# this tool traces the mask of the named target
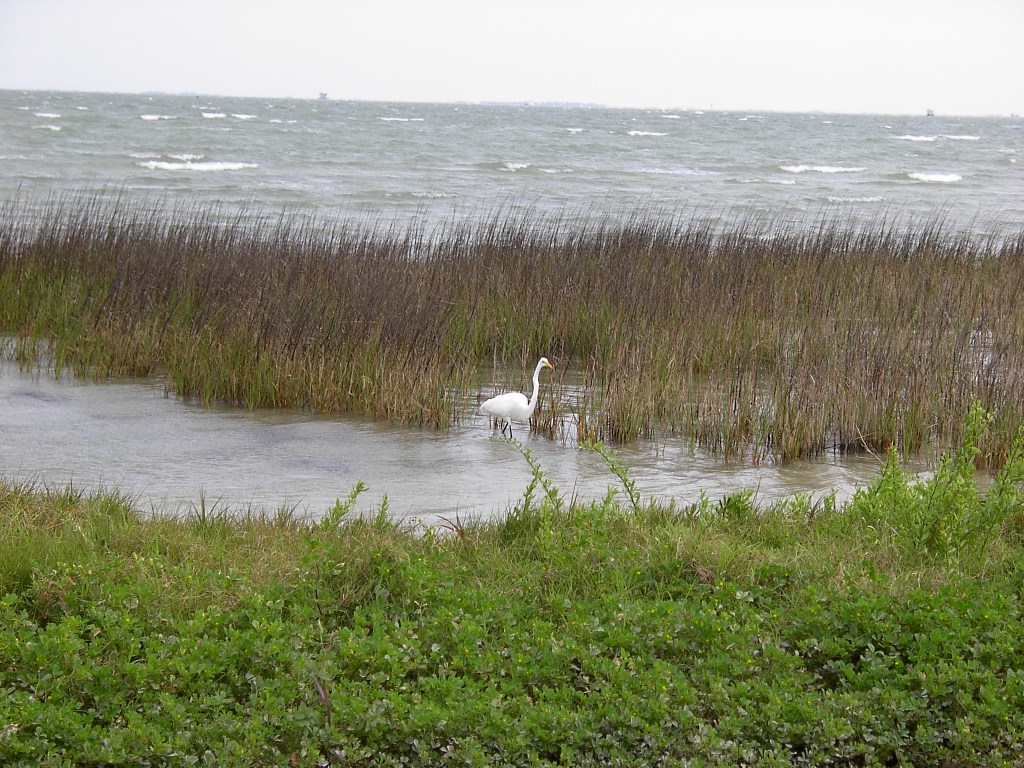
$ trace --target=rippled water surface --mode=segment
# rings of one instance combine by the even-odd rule
[[[61,487],[71,483],[83,489],[115,488],[133,495],[141,509],[175,513],[199,506],[270,511],[285,507],[303,515],[320,516],[361,479],[370,487],[358,505],[361,512],[373,512],[386,493],[392,516],[435,524],[439,517],[479,518],[502,514],[521,497],[531,477],[529,467],[515,447],[494,436],[483,417],[470,417],[449,433],[390,426],[362,418],[330,417],[293,409],[249,410],[226,407],[205,408],[165,394],[160,380],[128,380],[102,384],[21,371],[9,362],[0,364],[0,477]],[[723,465],[720,459],[694,451],[686,440],[671,440],[655,445],[647,441],[619,448],[620,456],[643,495],[691,503],[704,492],[713,500],[736,490],[755,489],[761,501],[802,493],[818,496],[834,489],[842,499],[877,476],[879,461],[870,457],[834,457],[782,466]],[[564,495],[598,499],[616,482],[601,457],[566,443],[528,435],[524,428],[515,432]]]
[[[697,216],[725,226],[757,216],[811,224],[822,216],[874,226],[897,215],[917,222],[938,220],[996,235],[1017,234],[1024,222],[1024,119],[672,111],[544,105],[424,104],[237,98],[205,96],[0,91],[0,199],[43,199],[85,190],[156,198],[173,204],[221,206],[228,220],[241,208],[256,206],[269,212],[317,212],[369,221],[424,222],[431,227],[500,210],[540,217],[582,212],[613,218],[648,209],[686,218]]]

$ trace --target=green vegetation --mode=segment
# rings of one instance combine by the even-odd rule
[[[623,225],[500,219],[427,233],[347,224],[219,222],[216,210],[139,211],[128,199],[113,207],[86,199],[62,201],[33,223],[12,204],[0,211],[0,333],[11,336],[6,352],[31,366],[44,353],[51,366],[86,375],[159,374],[173,393],[252,406],[294,405],[323,411],[372,413],[384,419],[443,428],[459,417],[489,374],[505,382],[545,353],[558,369],[535,414],[536,428],[554,434],[575,423],[580,440],[620,441],[672,430],[728,457],[782,461],[835,449],[915,452],[935,441],[941,448],[958,442],[962,414],[974,400],[997,414],[978,461],[1001,465],[1024,415],[1024,315],[1018,309],[1024,278],[1024,235],[996,242],[944,231],[940,224],[911,227],[885,221],[872,230],[854,231],[837,224],[801,231],[751,222],[723,235],[696,221],[665,221],[641,215]]]
[[[524,447],[534,478],[521,501],[500,523],[453,522],[443,530],[410,530],[387,520],[386,511],[358,516],[360,486],[314,524],[290,517],[197,512],[189,519],[142,518],[117,495],[0,486],[0,762],[12,766],[307,766],[496,765],[1019,766],[1024,749],[1024,508],[1021,440],[1014,440],[995,482],[980,490],[973,468],[992,415],[974,406],[961,430],[964,437],[927,480],[908,478],[892,452],[877,480],[847,503],[801,497],[761,506],[749,493],[668,505],[643,500],[612,451],[598,445],[630,501],[618,506],[612,487],[604,501],[584,506],[566,502]]]

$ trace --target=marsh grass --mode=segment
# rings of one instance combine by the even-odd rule
[[[475,224],[451,224],[433,233],[340,222],[224,220],[216,209],[137,211],[126,199],[112,205],[66,198],[35,227],[26,226],[13,205],[0,212],[0,331],[14,337],[5,353],[28,365],[43,351],[54,370],[92,376],[162,374],[173,393],[248,406],[297,406],[332,412],[359,412],[402,423],[445,428],[464,416],[464,404],[487,387],[507,388],[543,354],[554,360],[557,374],[545,382],[533,426],[544,434],[613,443],[675,431],[728,458],[781,462],[834,450],[908,453],[957,443],[962,414],[975,399],[998,416],[976,461],[999,466],[1024,418],[1024,317],[1017,300],[1024,285],[1024,236],[988,241],[944,229],[940,221],[920,226],[887,220],[857,231],[834,221],[794,232],[782,224],[740,222],[724,235],[690,219],[666,220],[640,214],[620,225],[498,217]],[[567,370],[582,378],[584,386],[567,398]]]

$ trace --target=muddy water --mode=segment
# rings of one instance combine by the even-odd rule
[[[99,384],[46,374],[21,372],[10,362],[0,362],[0,478],[57,487],[117,489],[132,496],[140,509],[177,514],[196,507],[274,511],[285,506],[300,515],[320,516],[361,479],[369,488],[356,507],[362,512],[374,512],[386,494],[391,516],[435,524],[440,517],[468,519],[503,514],[521,497],[531,478],[529,466],[513,446],[495,437],[483,417],[471,416],[447,433],[390,426],[362,418],[325,416],[292,409],[252,410],[224,407],[207,408],[164,394],[162,381],[133,379]],[[879,461],[870,457],[833,457],[782,466],[727,465],[679,440],[623,446],[618,451],[643,496],[692,503],[704,492],[713,500],[740,489],[756,489],[758,500],[772,500],[802,492],[818,496],[834,489],[842,499],[877,476]],[[598,498],[617,483],[600,456],[517,429],[516,437],[529,447],[547,475],[567,497]]]

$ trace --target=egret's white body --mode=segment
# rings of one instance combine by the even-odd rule
[[[533,375],[533,390],[529,401],[523,393],[515,392],[503,393],[487,400],[480,405],[480,412],[486,414],[492,418],[500,420],[502,424],[501,428],[503,434],[507,426],[510,439],[512,435],[512,420],[528,421],[535,409],[537,403],[539,388],[539,377],[541,369],[545,367],[554,370],[552,366],[545,356],[539,360]]]

